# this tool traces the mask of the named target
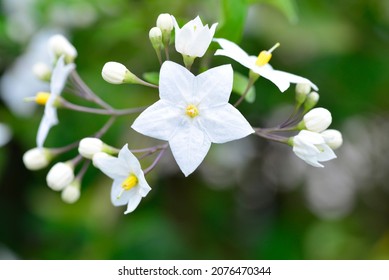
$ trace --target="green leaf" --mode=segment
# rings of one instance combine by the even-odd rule
[[[240,95],[243,95],[244,91],[245,91],[249,81],[248,77],[236,72],[234,72],[233,83],[233,87],[232,91]],[[249,90],[245,97],[245,100],[250,103],[253,103],[255,100],[256,95],[255,88],[253,85]]]
[[[270,5],[274,7],[284,14],[288,19],[291,23],[295,23],[298,21],[298,17],[297,6],[295,0],[250,0],[250,3],[265,3]]]
[[[221,5],[221,19],[219,23],[219,28],[215,37],[219,37],[231,40],[231,41],[238,42],[240,41],[242,36],[245,22],[249,5],[246,0],[222,0]]]
[[[142,75],[143,79],[145,79],[147,82],[157,85],[159,84],[159,73],[157,72],[147,72]]]

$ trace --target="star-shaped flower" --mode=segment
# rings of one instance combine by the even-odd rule
[[[214,35],[217,24],[218,23],[214,23],[209,29],[208,24],[204,26],[199,16],[192,20],[187,23],[180,29],[174,17],[172,16],[174,24],[175,30],[175,47],[178,53],[192,57],[201,57],[204,55],[210,44]]]
[[[336,156],[332,149],[327,145],[324,138],[320,133],[303,130],[297,135],[293,137],[293,151],[296,155],[307,163],[315,167],[325,167],[318,161],[327,161],[336,158]]]
[[[120,151],[117,158],[103,153],[98,153],[94,155],[93,162],[94,166],[100,169],[105,174],[113,180],[111,192],[111,200],[114,206],[120,206],[128,204],[127,209],[124,213],[126,214],[134,211],[139,204],[142,198],[146,196],[151,189],[146,180],[140,164],[136,157],[129,150],[126,143]]]
[[[232,88],[233,78],[233,73],[231,65],[225,65],[214,68],[195,76],[185,68],[173,62],[167,61],[161,66],[159,87],[161,99],[145,110],[135,121],[131,128],[145,135],[159,139],[168,141],[174,157],[183,173],[187,176],[193,172],[201,163],[209,150],[212,143],[223,143],[244,137],[254,132],[251,126],[237,109],[228,103]]]
[[[271,53],[277,45],[268,51],[262,51],[258,56],[251,56],[249,55],[237,45],[234,43],[225,39],[219,38],[212,39],[219,44],[223,49],[218,49],[215,53],[215,55],[220,55],[229,57],[263,77],[269,80],[275,84],[280,90],[282,92],[289,88],[290,83],[306,83],[310,85],[314,90],[318,90],[317,86],[307,79],[299,76],[278,70],[274,70],[270,64],[268,63],[271,57]]]
[[[39,148],[43,147],[44,142],[51,127],[58,124],[57,110],[54,103],[57,98],[61,93],[65,85],[67,79],[69,75],[75,68],[75,64],[71,63],[65,65],[64,56],[61,56],[58,60],[54,69],[52,73],[50,87],[51,94],[46,103],[43,117],[39,126],[36,141]]]

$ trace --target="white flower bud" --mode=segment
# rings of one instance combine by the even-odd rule
[[[163,32],[171,32],[173,28],[173,21],[171,15],[167,13],[164,13],[159,15],[156,22],[156,26]]]
[[[81,140],[79,144],[78,151],[82,156],[88,159],[92,159],[94,154],[102,151],[104,146],[104,144],[100,139],[96,138],[92,138],[88,137]]]
[[[0,147],[1,147],[5,145],[10,141],[12,134],[11,130],[8,125],[1,123],[0,124]]]
[[[40,80],[45,81],[49,81],[51,77],[52,71],[50,67],[45,63],[39,62],[41,63],[37,63],[34,65],[32,70],[34,75]]]
[[[138,80],[139,82],[139,78],[137,77],[126,68],[123,64],[116,62],[106,62],[102,70],[102,76],[104,80],[110,83],[114,84],[133,83],[137,83]]]
[[[310,131],[316,132],[320,132],[323,131],[328,128],[332,121],[332,117],[330,112],[327,109],[323,108],[315,108],[310,111],[306,114],[304,115],[303,120],[306,129]]]
[[[77,56],[77,51],[75,48],[63,35],[58,34],[53,36],[49,39],[49,48],[56,58],[58,58],[63,55],[65,56],[65,61],[68,63],[72,63]]]
[[[80,192],[80,184],[79,180],[76,179],[69,185],[64,188],[61,194],[61,197],[64,202],[71,204],[76,202],[79,198],[81,193]]]
[[[311,92],[306,98],[304,105],[304,109],[307,111],[315,107],[319,100],[320,95],[316,92]]]
[[[23,162],[27,169],[32,170],[38,170],[44,168],[49,164],[52,157],[52,155],[49,149],[41,148],[35,148],[28,150],[23,156]]]
[[[335,149],[339,148],[342,144],[343,142],[342,133],[337,130],[333,129],[329,129],[320,133],[324,139],[326,143],[330,148]]]
[[[157,27],[154,27],[150,29],[149,34],[149,38],[152,44],[155,49],[160,49],[162,46],[162,33],[161,29]]]
[[[56,191],[59,191],[63,189],[71,183],[74,179],[74,172],[73,167],[70,163],[66,163],[60,162],[58,163],[57,163],[52,167],[47,175],[46,180],[49,187]]]
[[[310,84],[306,83],[298,83],[296,86],[296,101],[300,104],[301,104],[305,101],[307,96],[310,92],[311,91],[311,87]]]

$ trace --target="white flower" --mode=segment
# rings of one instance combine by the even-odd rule
[[[44,168],[49,164],[52,157],[52,154],[51,154],[49,149],[41,148],[35,148],[28,150],[23,156],[23,161],[27,169],[32,170],[38,170]]]
[[[57,111],[54,103],[57,98],[61,93],[64,87],[69,74],[75,69],[75,64],[69,64],[65,65],[64,56],[61,56],[58,60],[54,69],[53,70],[51,79],[50,88],[51,93],[49,98],[45,106],[44,115],[39,126],[37,136],[37,145],[39,148],[43,147],[44,142],[51,127],[58,124]]]
[[[51,37],[48,42],[50,53],[54,55],[54,59],[58,58],[63,55],[65,56],[65,61],[68,63],[72,63],[77,56],[77,51],[73,45],[62,35],[60,34],[56,34]]]
[[[11,133],[12,135],[10,128],[6,125],[2,123],[0,123],[0,147],[1,147],[8,143],[11,138]]]
[[[62,190],[71,183],[74,179],[74,170],[73,166],[69,163],[58,162],[51,168],[47,175],[46,179],[48,186],[52,189],[56,191],[58,191]]]
[[[318,133],[305,130],[301,130],[299,134],[293,137],[293,151],[296,155],[307,163],[315,167],[325,167],[318,162],[327,161],[336,158],[336,156],[332,149],[327,145],[322,135]]]
[[[97,153],[93,159],[94,165],[109,177],[113,179],[113,182],[111,192],[111,200],[114,206],[119,206],[128,204],[127,209],[124,213],[126,214],[134,211],[139,204],[142,198],[146,196],[151,189],[146,180],[138,160],[128,149],[127,144],[120,150],[118,158],[107,155],[103,156],[104,153]]]
[[[318,90],[317,86],[307,79],[299,76],[278,70],[274,70],[268,62],[271,57],[271,52],[274,48],[268,51],[262,51],[259,56],[250,56],[243,50],[239,46],[232,42],[225,39],[220,38],[216,39],[215,37],[214,41],[218,43],[223,48],[216,51],[214,55],[220,55],[229,57],[244,66],[274,83],[280,90],[282,92],[289,88],[290,83],[306,83],[310,85],[313,89]],[[274,46],[277,47],[278,45]]]
[[[198,167],[206,155],[212,143],[223,143],[244,137],[254,132],[251,126],[238,110],[228,103],[232,88],[233,74],[231,65],[225,65],[214,68],[195,76],[185,68],[173,62],[167,61],[161,66],[159,87],[161,99],[145,110],[135,121],[131,128],[145,135],[159,139],[168,141],[174,157],[183,173],[187,176]]]
[[[79,144],[78,151],[83,157],[90,159],[92,159],[95,153],[102,152],[104,145],[103,141],[97,138],[94,138],[88,137],[83,139],[82,139]]]
[[[201,20],[198,16],[192,20],[187,23],[180,29],[175,18],[172,16],[175,28],[175,45],[176,51],[184,55],[192,57],[201,57],[204,55],[210,44],[214,35],[217,24],[218,23],[214,23],[209,29],[208,25],[203,25]]]
[[[303,120],[306,129],[310,131],[316,132],[320,132],[323,131],[328,128],[332,121],[332,117],[330,112],[327,109],[323,108],[315,108],[310,111],[306,114],[304,115]]]
[[[320,133],[324,139],[327,145],[332,149],[336,149],[340,147],[342,145],[343,141],[342,134],[338,130],[332,129],[327,129],[329,130],[324,130],[324,131]]]

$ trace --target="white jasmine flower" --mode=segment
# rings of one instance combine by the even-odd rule
[[[323,108],[314,108],[306,114],[304,115],[302,123],[306,126],[304,127],[310,131],[316,132],[320,132],[323,131],[328,128],[332,121],[332,117],[330,112],[327,109]]]
[[[128,204],[127,209],[124,213],[126,214],[134,211],[139,204],[142,198],[146,196],[151,189],[146,180],[138,159],[129,151],[127,144],[120,150],[118,158],[107,155],[102,155],[105,153],[98,153],[93,157],[93,164],[109,177],[113,179],[113,182],[111,192],[111,200],[114,206],[119,206]]]
[[[70,63],[74,61],[74,60],[77,56],[77,51],[73,45],[62,35],[60,34],[56,34],[50,38],[48,43],[50,52],[54,56],[54,60],[64,55],[66,63]]]
[[[90,159],[92,159],[95,153],[102,152],[104,145],[103,141],[97,138],[88,137],[82,139],[79,144],[78,151],[83,157]]]
[[[232,88],[233,78],[233,73],[231,65],[225,65],[214,68],[195,76],[185,68],[173,62],[167,61],[161,66],[159,87],[161,99],[145,110],[135,121],[131,128],[145,135],[159,139],[168,141],[174,157],[183,173],[187,176],[193,172],[201,163],[209,150],[212,143],[223,143],[244,137],[254,132],[251,126],[238,110],[228,102]]]
[[[327,129],[329,130],[325,130],[320,133],[323,137],[327,145],[332,149],[336,149],[338,148],[342,145],[343,141],[342,134],[338,130],[332,129]]]
[[[191,57],[201,57],[204,55],[210,44],[214,35],[216,29],[217,23],[214,23],[209,29],[208,25],[203,25],[201,20],[199,16],[192,20],[187,23],[180,29],[175,18],[172,16],[174,24],[175,30],[175,47],[178,52],[184,55]]]
[[[336,158],[336,156],[332,149],[327,145],[324,138],[320,133],[302,130],[299,134],[293,137],[293,151],[296,155],[307,163],[315,167],[325,167],[318,162],[327,161]]]
[[[220,55],[229,57],[244,66],[248,68],[257,74],[269,80],[275,84],[280,90],[282,92],[289,88],[290,83],[302,83],[309,84],[313,89],[318,90],[317,86],[307,79],[296,75],[281,71],[273,69],[271,65],[268,63],[271,57],[271,52],[280,44],[276,44],[273,48],[268,51],[262,51],[258,56],[251,56],[249,55],[237,45],[234,43],[225,39],[220,38],[216,39],[215,37],[214,41],[218,43],[223,48],[216,51],[215,55]]]
[[[46,179],[48,186],[52,189],[56,191],[58,191],[62,190],[71,183],[74,179],[74,168],[71,163],[68,163],[58,162],[51,168],[47,175]]]
[[[12,134],[10,129],[6,124],[0,123],[0,147],[1,147],[7,144],[11,138],[11,134]]]
[[[56,107],[54,105],[55,101],[62,91],[65,85],[67,79],[69,75],[75,68],[75,64],[69,64],[65,65],[64,56],[61,56],[58,60],[54,69],[53,70],[51,79],[50,88],[51,93],[46,103],[43,117],[39,126],[37,136],[37,145],[39,148],[43,147],[44,142],[51,127],[58,124],[58,120]]]
[[[43,148],[35,148],[28,150],[23,156],[23,162],[27,169],[32,170],[38,170],[46,167],[50,162],[52,158],[52,154],[49,149]]]

